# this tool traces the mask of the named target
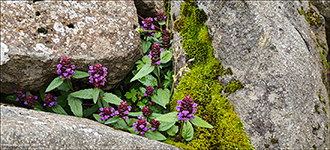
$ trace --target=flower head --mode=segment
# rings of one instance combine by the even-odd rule
[[[149,129],[149,127],[146,127],[149,125],[149,121],[148,123],[145,119],[144,120],[142,115],[141,114],[139,117],[139,121],[138,119],[134,124],[133,122],[133,127],[135,128],[135,132],[140,132],[141,135],[144,135],[146,131],[150,130]]]
[[[160,122],[154,119],[151,121],[151,127],[152,131],[154,131],[158,129],[160,125]]]
[[[125,101],[126,102],[121,102],[119,106],[118,105],[118,110],[114,113],[118,115],[119,115],[120,118],[128,119],[127,118],[129,111],[131,111],[131,106],[128,106],[127,102]]]
[[[154,20],[150,17],[146,18],[143,22],[142,20],[143,26],[140,27],[145,31],[146,30],[155,30],[155,27],[152,22]],[[150,31],[148,31],[146,35],[149,35],[154,36],[154,33]]]
[[[170,42],[170,38],[167,36],[163,35],[163,47],[167,49],[168,48],[171,46]]]
[[[148,54],[149,59],[150,57],[152,61],[151,64],[155,66],[158,65],[160,65],[161,61],[160,57],[160,53],[164,52],[163,51],[163,49],[160,49],[159,43],[154,43],[152,46],[152,48],[149,55]]]
[[[35,101],[37,98],[37,96],[34,96],[31,94],[27,96],[27,101],[24,102],[25,105],[29,104],[30,106],[34,107],[35,105]]]
[[[148,106],[145,106],[142,110],[143,115],[144,117],[149,118],[151,116],[151,112]]]
[[[104,111],[99,114],[99,116],[103,117],[99,119],[102,121],[106,121],[115,116],[116,116],[115,111],[114,113],[114,108],[111,108],[108,106],[104,108],[100,108],[100,111]]]
[[[71,79],[71,75],[74,75],[75,73],[73,69],[75,69],[75,65],[71,65],[71,62],[69,57],[66,57],[64,55],[60,61],[60,64],[57,65],[58,70],[57,71],[57,72],[60,76],[60,78],[64,78]]]
[[[19,90],[15,90],[15,92],[17,96],[16,101],[20,101],[24,100],[24,99],[26,96],[26,90],[24,89],[17,89]]]
[[[43,104],[43,106],[46,106],[51,107],[55,105],[57,105],[56,98],[57,100],[57,97],[53,97],[50,93],[43,95],[45,96],[44,99],[46,103]]]
[[[182,100],[183,101],[179,100],[176,102],[180,105],[176,106],[177,111],[179,111],[178,116],[178,120],[184,120],[186,123],[189,119],[193,119],[195,118],[193,114],[197,111],[196,106],[197,108],[197,104],[195,103],[193,103],[193,100],[189,95]]]
[[[106,67],[102,67],[102,65],[100,64],[96,64],[93,66],[89,66],[89,70],[90,69],[88,72],[91,76],[89,78],[90,81],[89,82],[94,84],[94,87],[97,88],[101,86],[101,85],[104,86],[106,81],[107,69]]]
[[[164,16],[164,13],[160,11],[157,13],[157,17],[153,18],[159,22],[164,22],[166,18],[166,16]]]
[[[149,97],[153,95],[153,93],[154,87],[150,86],[149,86],[147,87],[146,88],[146,93],[145,91],[144,96],[149,96]]]

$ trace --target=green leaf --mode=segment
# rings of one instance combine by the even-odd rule
[[[121,119],[114,124],[113,125],[118,128],[121,129],[125,130],[129,128],[126,124],[124,120],[122,119]],[[129,124],[130,123],[130,119],[126,119],[127,123]]]
[[[170,136],[175,136],[175,134],[179,131],[178,126],[175,126],[175,125],[170,128],[170,129],[166,131]]]
[[[93,116],[95,119],[97,121],[101,123],[102,123],[106,122],[104,121],[99,120],[103,117],[99,116],[99,114],[93,114]]]
[[[165,25],[165,21],[161,22],[158,22],[159,25]]]
[[[31,95],[30,91],[26,91],[26,97],[30,95]]]
[[[212,128],[214,127],[199,117],[195,115],[195,118],[193,119],[189,119],[190,122],[196,126],[208,128]]]
[[[83,115],[82,101],[78,98],[72,97],[74,96],[69,95],[68,98],[68,103],[71,109],[71,110],[75,116],[80,117],[84,116]]]
[[[90,116],[92,114],[96,111],[97,111],[99,107],[97,106],[99,105],[94,105],[90,108],[88,108],[83,111],[83,116],[86,117]]]
[[[45,94],[45,92],[41,90],[39,91],[41,100],[44,100]]]
[[[92,97],[93,95],[93,101],[95,105],[97,101],[99,96],[100,90],[99,88],[94,88],[93,91]]]
[[[177,116],[178,112],[171,112],[166,114],[165,114],[156,118],[155,120],[157,120],[161,122],[174,122],[178,121],[178,117]]]
[[[160,122],[160,125],[158,130],[161,131],[165,131],[169,129],[173,126],[175,126],[173,125],[177,122]]]
[[[146,106],[145,105],[143,102],[139,101],[137,104],[137,107],[138,105],[140,109],[144,109],[142,108]]]
[[[56,102],[57,100],[57,103],[63,107],[65,107],[66,106],[68,102],[67,101],[67,97],[62,95],[60,96],[58,96]]]
[[[160,32],[156,32],[154,35],[155,38],[161,37],[162,33]]]
[[[90,74],[86,72],[76,70],[74,75],[70,76],[73,78],[78,79],[88,77],[90,76]]]
[[[115,95],[111,93],[105,93],[103,98],[102,98],[105,102],[117,105],[117,106],[121,104],[119,103],[123,101],[118,97]]]
[[[134,127],[130,127],[129,129],[128,127],[128,131],[133,134],[137,134],[136,135],[140,132],[135,132],[135,128]]]
[[[166,109],[166,104],[163,103],[160,98],[156,95],[152,95],[151,98],[154,102]]]
[[[146,55],[142,57],[143,64],[144,62],[145,64],[152,61],[151,58],[148,57],[148,55]]]
[[[72,96],[77,98],[88,99],[93,99],[92,93],[93,95],[93,89],[85,89],[83,90],[77,91],[73,93],[69,94]]]
[[[152,131],[154,132],[148,131],[150,132],[146,132],[145,135],[147,138],[160,141],[165,140],[166,140],[166,137],[164,135],[157,131]]]
[[[184,122],[182,133],[182,137],[187,141],[191,141],[193,137],[194,131],[194,130],[190,122],[189,121],[185,123]]]
[[[13,101],[16,101],[17,95],[16,94],[14,95],[10,95],[5,98],[5,99]]]
[[[120,121],[120,117],[118,116],[116,116],[106,121],[104,124],[109,124],[116,123],[119,119]]]
[[[45,111],[42,106],[38,105],[34,105],[36,106],[32,109],[40,111]]]
[[[132,99],[132,100],[134,103],[137,99],[136,94],[137,94],[135,90],[136,89],[131,89],[130,91],[132,92],[126,92],[125,97],[128,99]]]
[[[166,104],[169,103],[170,97],[170,92],[167,88],[165,89],[158,88],[160,89],[157,90],[157,94],[159,98],[162,105],[160,106],[163,106],[165,109]]]
[[[140,60],[139,60],[135,63],[138,71],[139,70],[146,64],[144,63]]]
[[[57,78],[53,79],[54,80],[50,83],[45,92],[49,92],[58,87],[62,84],[64,79],[59,78],[61,77],[55,77]]]
[[[130,82],[132,82],[145,76],[152,72],[154,70],[155,66],[151,65],[151,63],[146,63],[148,64],[145,64],[137,74],[132,78]]]
[[[143,114],[142,113],[141,111],[139,112],[128,112],[130,113],[127,115],[131,116],[138,117]]]
[[[171,81],[167,80],[163,82],[165,83],[163,84],[165,88],[167,88],[173,83]]]
[[[148,87],[149,86],[153,86],[153,87],[157,85],[157,79],[153,76],[149,74],[150,75],[147,75],[137,80],[140,81],[143,85]]]
[[[173,76],[174,72],[169,70],[168,69],[166,76],[165,74],[165,79],[171,81],[173,80]]]
[[[172,57],[172,53],[168,51],[165,51],[160,54],[161,59],[161,63],[165,64],[166,63],[170,61]]]
[[[65,79],[62,84],[58,87],[56,87],[60,90],[68,92],[70,90],[70,86],[68,82],[72,82],[69,80]]]
[[[145,54],[149,49],[152,43],[148,41],[141,40],[143,49],[143,54]]]
[[[54,112],[58,114],[68,115],[64,109],[59,105],[54,105],[56,106],[51,107]]]

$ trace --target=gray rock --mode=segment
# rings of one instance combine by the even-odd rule
[[[140,136],[117,130],[103,124],[84,118],[80,118],[38,111],[15,107],[0,105],[1,111],[1,149],[179,149],[179,148],[157,141],[148,139]]]
[[[325,52],[328,52],[325,37],[325,30],[324,25],[318,28],[310,25],[307,23],[304,16],[299,14],[297,9],[303,7],[306,12],[309,8],[308,2],[290,1],[276,1],[270,2],[248,1],[197,1],[196,3],[199,8],[204,10],[208,17],[207,24],[212,41],[212,45],[215,51],[215,56],[221,61],[224,68],[230,67],[233,72],[233,76],[223,76],[219,81],[227,81],[227,78],[239,80],[243,83],[244,88],[228,96],[228,98],[234,107],[237,114],[244,123],[244,130],[256,149],[264,149],[268,147],[272,149],[310,149],[312,148],[323,149],[330,147],[330,128],[326,128],[326,124],[330,125],[329,100],[325,85],[323,84],[322,73],[323,68],[316,38],[326,46]],[[180,8],[179,4],[172,3],[172,8]],[[170,15],[178,14],[179,9],[174,9],[175,11]],[[318,92],[326,103],[320,101]],[[327,114],[322,110],[323,106],[327,110]],[[317,113],[315,106],[319,106],[318,110],[320,114]],[[317,32],[320,36],[315,35]],[[313,7],[316,11],[318,13],[317,9]]]
[[[136,4],[137,12],[138,14],[145,18],[148,17],[152,17],[152,18],[156,17],[158,12],[160,11],[164,12],[164,2],[161,0],[134,0],[135,6]]]
[[[314,0],[310,2],[319,10],[320,14],[324,16],[326,23],[325,22],[326,27],[328,40],[328,44],[329,44],[330,38],[330,1],[324,0]]]
[[[71,57],[78,70],[88,71],[88,66],[99,63],[108,68],[107,82],[105,89],[113,88],[116,84],[124,78],[135,65],[134,64],[141,56],[141,46],[140,35],[137,30],[138,24],[138,19],[136,15],[136,9],[133,1],[101,1],[97,2],[81,1],[75,1],[65,2],[58,1],[44,2],[46,1],[27,2],[15,1],[17,2],[5,1],[1,3],[1,75],[0,80],[2,93],[13,93],[14,89],[23,88],[33,90],[45,89],[54,77],[58,76],[56,72],[56,66],[63,55]],[[86,78],[86,84],[90,84]]]

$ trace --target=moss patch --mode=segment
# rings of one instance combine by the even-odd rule
[[[169,139],[164,142],[186,149],[253,149],[248,138],[243,131],[243,124],[235,113],[233,107],[227,99],[219,93],[223,90],[223,88],[218,81],[218,77],[223,75],[224,71],[220,61],[217,60],[213,55],[213,47],[208,33],[207,26],[203,23],[208,19],[204,11],[198,9],[192,2],[185,2],[182,4],[181,13],[182,17],[177,20],[177,24],[175,25],[180,32],[180,35],[184,37],[182,44],[187,53],[188,59],[195,58],[195,61],[189,66],[191,71],[184,76],[175,91],[171,104],[171,110],[175,110],[175,106],[177,105],[177,100],[181,100],[188,95],[198,104],[197,111],[195,114],[215,127],[211,129],[203,128],[194,126],[194,137],[192,141],[188,142],[176,142]]]
[[[319,100],[325,104],[326,104],[326,101],[322,99],[321,94],[322,93],[318,92]]]
[[[304,15],[307,22],[312,26],[314,26],[318,28],[319,27],[323,24],[323,20],[322,22],[321,19],[320,15],[316,13],[316,11],[311,8],[311,3],[309,9],[306,13],[303,9],[303,6],[301,6],[301,10],[300,11],[298,7],[297,9],[300,15]]]
[[[322,111],[323,110],[326,115],[327,113],[327,111],[325,107],[322,107]]]
[[[319,107],[319,105],[315,105],[315,109],[318,114],[320,114]]]
[[[239,81],[231,81],[225,88],[225,92],[230,94],[235,92],[243,88],[244,88],[241,82]]]
[[[227,71],[223,74],[233,75],[233,73],[230,67],[229,67],[225,70]]]

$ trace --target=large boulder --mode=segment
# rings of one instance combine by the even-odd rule
[[[13,93],[14,89],[23,88],[33,90],[45,89],[54,77],[58,76],[56,73],[56,66],[63,55],[71,58],[76,66],[78,70],[88,71],[88,66],[96,63],[100,63],[108,69],[107,81],[105,89],[111,89],[128,74],[133,67],[135,62],[142,57],[140,35],[137,30],[138,24],[138,19],[135,6],[133,1],[61,1],[5,1],[1,3],[1,62],[0,66],[1,72],[0,80],[1,84],[1,93]]]
[[[156,17],[158,12],[160,11],[164,12],[164,2],[161,0],[134,0],[135,5],[137,9],[137,13],[143,17],[145,18],[148,17],[152,17],[152,18]]]
[[[15,107],[0,105],[1,111],[1,149],[179,149],[179,148],[163,143],[154,140],[150,140],[144,137],[117,130],[103,124],[84,118],[80,118],[38,111]]]
[[[328,53],[328,47],[326,41],[324,24],[315,25],[307,22],[305,16],[300,14],[303,5],[304,14],[313,9],[316,15],[320,14],[315,7],[309,6],[308,2],[290,1],[286,2],[280,1],[265,2],[253,1],[196,1],[196,6],[204,10],[208,18],[206,22],[216,57],[221,61],[224,68],[230,67],[233,72],[233,76],[226,75],[219,78],[224,87],[229,81],[237,80],[243,83],[244,88],[229,95],[228,98],[234,107],[237,114],[244,123],[244,130],[256,149],[274,148],[293,149],[309,149],[313,148],[322,149],[330,147],[329,127],[330,121],[330,103],[323,76],[324,67],[317,45],[324,45],[323,52]],[[180,15],[180,9],[182,1],[174,1],[172,5],[171,18],[179,19]],[[313,20],[311,15],[306,18]]]

